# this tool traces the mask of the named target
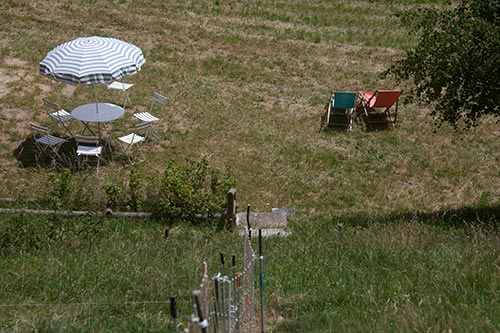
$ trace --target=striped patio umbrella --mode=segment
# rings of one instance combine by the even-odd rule
[[[62,44],[47,53],[46,57],[39,64],[40,74],[50,77],[54,80],[74,85],[83,84],[88,84],[109,83],[124,76],[136,74],[145,62],[141,49],[134,45],[117,39],[103,37],[94,36],[78,38]]]

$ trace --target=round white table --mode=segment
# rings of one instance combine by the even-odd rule
[[[117,119],[124,115],[124,109],[117,105],[109,103],[91,103],[87,104],[81,105],[72,110],[71,115],[76,119],[85,122],[99,123],[104,122],[112,121]]]
[[[72,110],[71,115],[76,119],[82,121],[86,128],[88,130],[94,135],[95,135],[91,128],[89,127],[88,123],[97,123],[98,138],[101,138],[100,123],[112,121],[118,119],[124,115],[124,109],[117,105],[109,103],[90,103],[88,104],[81,105]]]

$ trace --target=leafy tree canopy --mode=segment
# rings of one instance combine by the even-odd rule
[[[480,117],[486,115],[500,116],[500,0],[463,0],[457,5],[449,5],[445,8],[430,8],[407,11],[399,15],[404,25],[417,34],[419,39],[415,49],[408,51],[406,57],[393,65],[386,73],[394,75],[399,80],[411,80],[414,84],[410,94],[419,101],[436,106],[431,114],[440,122],[444,121],[456,126],[461,124],[468,127],[477,125]]]

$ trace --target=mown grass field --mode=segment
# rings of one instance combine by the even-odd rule
[[[103,164],[98,177],[92,172],[72,174],[78,190],[88,207],[100,209],[106,200],[102,185],[109,181],[126,183],[132,170],[140,174],[161,173],[167,160],[202,159],[234,175],[241,210],[249,203],[254,211],[270,211],[272,207],[294,207],[298,215],[291,221],[292,237],[266,240],[266,328],[272,332],[415,331],[500,331],[498,229],[500,185],[500,129],[494,119],[486,119],[476,128],[461,133],[445,125],[437,128],[428,114],[432,106],[401,104],[397,128],[369,133],[356,125],[351,133],[318,132],[324,105],[333,90],[403,89],[403,98],[408,86],[379,75],[415,43],[392,14],[401,9],[438,4],[442,1],[213,1],[209,2],[159,1],[5,1],[0,4],[0,196],[29,198],[46,195],[56,171],[23,165],[15,156],[29,136],[28,121],[48,124],[41,98],[48,98],[69,110],[94,98],[92,88],[62,85],[38,74],[38,63],[58,44],[85,35],[113,36],[141,47],[147,60],[140,73],[126,79],[135,84],[131,91],[132,107],[114,126],[118,133],[127,133],[132,111],[145,109],[154,90],[169,97],[159,139],[145,145],[147,161],[128,166],[122,158]],[[38,218],[22,216],[1,216],[2,244],[14,244],[1,249],[0,304],[88,304],[71,306],[11,307],[0,305],[0,329],[7,331],[156,331],[173,328],[165,306],[91,307],[90,303],[118,304],[125,301],[166,299],[174,293],[184,300],[180,309],[184,318],[189,312],[189,292],[199,284],[201,262],[206,259],[211,267],[218,268],[218,251],[238,253],[241,239],[210,226],[177,225],[166,246],[163,241],[164,223],[156,221]],[[102,85],[97,91],[103,98],[109,94]]]

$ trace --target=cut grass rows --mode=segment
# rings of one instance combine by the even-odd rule
[[[322,110],[332,90],[402,89],[405,98],[407,85],[379,75],[417,41],[406,33],[392,14],[401,9],[433,5],[444,5],[444,1],[198,1],[96,1],[83,2],[5,1],[0,4],[0,197],[39,197],[51,192],[55,170],[23,167],[13,154],[28,138],[28,120],[48,124],[41,101],[46,97],[69,110],[94,98],[91,87],[72,87],[54,82],[38,74],[38,64],[54,46],[80,36],[97,35],[121,38],[142,47],[147,61],[140,73],[126,79],[135,84],[131,93],[132,105],[126,116],[115,123],[116,133],[128,132],[132,111],[145,109],[154,90],[169,97],[159,139],[145,146],[147,161],[131,167],[117,160],[103,165],[98,178],[93,171],[72,175],[82,208],[100,210],[107,200],[102,187],[106,182],[125,183],[133,169],[140,174],[163,172],[166,161],[206,158],[210,164],[234,172],[240,212],[249,203],[254,211],[269,211],[273,207],[294,207],[298,216],[291,220],[292,237],[285,239],[270,239],[265,241],[266,323],[269,332],[422,331],[498,331],[498,207],[500,192],[498,123],[486,118],[478,128],[462,133],[432,124],[430,105],[401,104],[397,128],[368,133],[357,123],[351,133],[318,132]],[[22,216],[16,221],[2,215],[0,226],[22,224],[18,234],[20,242],[37,233],[28,227],[65,225],[60,234],[40,234],[35,245],[22,242],[2,253],[0,264],[0,299],[7,303],[119,303],[132,300],[164,300],[174,293],[180,296],[182,319],[190,312],[189,292],[199,284],[201,262],[206,259],[213,272],[219,269],[218,252],[239,253],[241,240],[235,235],[216,231],[214,227],[179,224],[166,247],[162,240],[164,227],[172,221],[135,221],[57,220]],[[89,304],[72,307],[0,308],[0,331],[162,331],[173,328],[166,306],[111,306],[98,309]],[[108,92],[105,86],[97,86],[99,96],[106,100]]]

